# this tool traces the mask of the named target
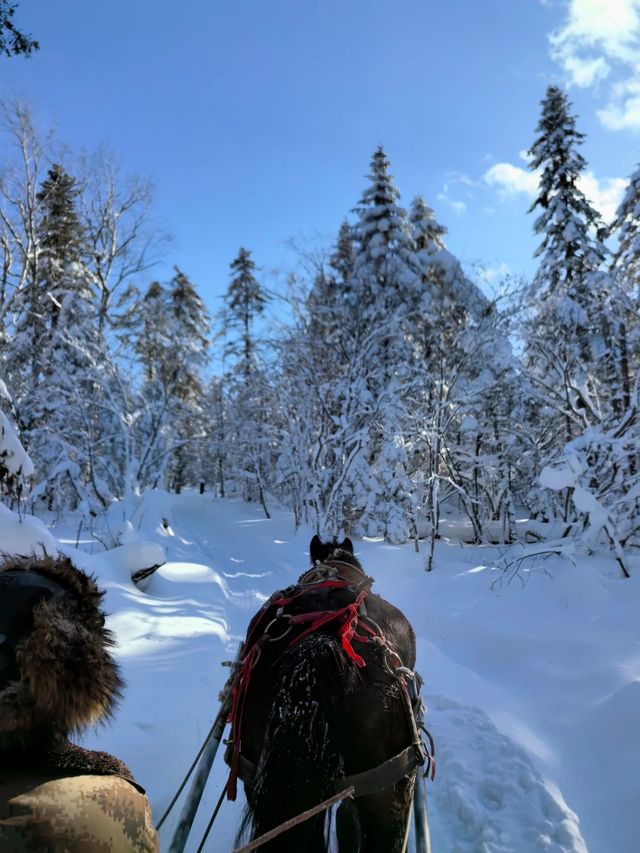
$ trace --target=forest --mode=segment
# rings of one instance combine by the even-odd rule
[[[5,156],[0,177],[0,343],[2,386],[1,486],[3,499],[20,512],[77,513],[98,536],[100,518],[114,501],[157,487],[177,493],[189,486],[258,503],[268,517],[274,504],[292,511],[296,524],[311,524],[321,536],[350,535],[416,543],[429,570],[434,567],[434,544],[445,516],[462,516],[467,542],[542,541],[553,551],[562,540],[577,539],[586,550],[610,549],[625,576],[640,544],[640,501],[638,392],[640,352],[640,170],[632,176],[613,222],[605,223],[578,185],[587,164],[580,151],[584,139],[564,90],[548,87],[528,156],[540,184],[529,214],[538,241],[536,273],[529,282],[507,277],[491,294],[446,248],[446,229],[420,194],[403,205],[385,149],[375,149],[360,197],[337,226],[334,244],[303,252],[277,292],[266,285],[250,248],[229,246],[229,277],[221,311],[209,311],[186,271],[177,268],[170,281],[153,280],[154,262],[169,249],[153,218],[153,188],[143,180],[123,174],[105,152],[75,155],[37,128],[27,105],[14,101],[3,104],[2,144]]]

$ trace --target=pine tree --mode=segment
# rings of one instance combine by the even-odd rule
[[[633,315],[620,297],[625,265],[630,263],[629,274],[633,278],[633,182],[616,220],[623,238],[613,275],[601,268],[606,257],[599,217],[575,184],[586,162],[575,150],[584,138],[577,130],[565,94],[551,86],[543,105],[540,134],[531,150],[533,168],[543,167],[539,195],[531,209],[540,206],[543,210],[534,227],[544,238],[538,253],[543,259],[532,293],[540,302],[532,306],[525,332],[525,364],[540,402],[548,407],[537,415],[547,434],[551,423],[551,436],[536,435],[535,445],[543,448],[541,482],[548,487],[547,516],[561,511],[563,519],[587,538],[591,545],[604,530],[625,573],[624,548],[629,541],[638,541],[637,500],[634,496],[637,481],[636,452],[638,441],[635,394],[631,382],[625,319]],[[563,475],[549,476],[545,461],[557,467]]]
[[[585,137],[577,130],[567,97],[559,88],[551,86],[542,104],[542,115],[538,128],[539,135],[530,151],[532,169],[541,169],[540,190],[530,209],[542,211],[534,223],[534,231],[544,237],[535,255],[542,259],[530,295],[529,316],[525,331],[525,364],[541,399],[556,413],[557,421],[555,448],[559,448],[564,441],[569,441],[594,418],[600,418],[597,360],[603,358],[607,345],[607,332],[604,305],[604,294],[608,286],[606,275],[600,268],[607,254],[601,240],[604,232],[598,215],[577,186],[578,179],[586,164],[577,149]]]
[[[267,295],[255,276],[256,266],[251,256],[251,252],[241,247],[237,256],[230,265],[232,277],[225,295],[225,301],[227,306],[226,325],[231,332],[239,332],[239,336],[231,340],[226,351],[238,359],[238,369],[246,381],[249,377],[255,364],[256,347],[253,335],[255,323],[258,317],[262,315],[268,300]]]
[[[347,291],[349,332],[365,354],[364,358],[349,359],[360,368],[353,396],[360,399],[352,411],[356,418],[367,418],[359,426],[368,430],[368,449],[358,456],[358,464],[354,466],[354,493],[360,491],[355,484],[359,480],[367,501],[361,509],[360,529],[369,535],[386,535],[397,542],[406,540],[413,525],[411,508],[404,499],[403,524],[399,521],[397,509],[398,495],[405,495],[408,479],[406,450],[403,427],[406,422],[406,399],[415,377],[411,340],[414,321],[420,300],[422,285],[415,266],[414,245],[406,213],[398,204],[400,195],[390,173],[390,163],[380,146],[373,154],[368,184],[355,211],[357,217],[353,230],[355,245],[353,268]],[[350,430],[357,430],[357,424],[353,423]]]
[[[195,484],[202,479],[200,452],[205,426],[204,402],[205,394],[203,373],[208,361],[210,322],[207,310],[194,286],[183,272],[176,267],[174,276],[168,286],[153,280],[142,297],[134,288],[126,294],[129,304],[121,319],[121,341],[133,352],[142,371],[134,419],[137,426],[128,440],[133,446],[129,489],[161,484],[178,492],[186,484]]]
[[[170,340],[173,344],[173,357],[179,370],[174,383],[175,406],[173,406],[177,447],[171,463],[170,481],[173,489],[178,493],[187,482],[193,484],[202,479],[201,465],[198,453],[200,440],[204,435],[204,422],[203,405],[205,393],[204,388],[203,371],[208,361],[210,323],[207,311],[193,285],[181,270],[176,267],[169,294],[170,312]]]
[[[405,210],[398,205],[400,195],[389,170],[391,166],[381,146],[374,153],[371,163],[370,184],[365,190],[355,211],[357,219],[353,229],[355,248],[349,294],[350,303],[365,323],[374,322],[380,327],[380,357],[388,363],[384,379],[389,380],[392,371],[391,362],[399,363],[406,352],[403,330],[411,314],[418,289],[418,279],[414,265],[414,245]]]
[[[143,297],[135,299],[133,307],[128,311],[128,316],[123,322],[125,332],[123,336],[127,341],[130,337],[133,350],[136,354],[143,369],[145,382],[150,383],[157,381],[164,385],[169,384],[176,365],[171,356],[170,349],[171,336],[169,295],[165,287],[158,281],[152,281],[148,287]]]
[[[249,500],[259,499],[267,517],[269,513],[266,501],[266,480],[270,465],[271,444],[270,435],[270,390],[266,375],[259,362],[260,344],[256,331],[256,322],[263,314],[270,298],[254,274],[257,269],[249,251],[242,247],[231,265],[231,278],[225,296],[224,324],[227,337],[226,355],[233,359],[227,376],[228,398],[228,420],[226,432],[230,462],[228,469],[241,485],[243,497]]]
[[[100,464],[100,391],[102,376],[108,371],[109,359],[106,343],[97,330],[95,296],[89,284],[86,268],[84,234],[77,212],[78,188],[76,181],[58,165],[53,165],[37,194],[38,208],[35,232],[38,246],[32,278],[25,290],[22,310],[16,322],[15,350],[9,353],[10,362],[18,363],[20,347],[31,338],[34,354],[20,384],[19,413],[26,441],[40,479],[34,491],[34,497],[46,496],[47,507],[51,508],[88,501],[106,506],[108,492],[97,470]]]
[[[531,170],[542,169],[538,194],[530,209],[530,213],[540,207],[541,212],[534,224],[534,231],[542,236],[542,241],[535,254],[541,261],[534,283],[533,294],[536,299],[548,300],[555,324],[565,336],[576,338],[583,358],[589,358],[589,336],[599,329],[599,303],[602,297],[600,277],[596,274],[606,257],[606,250],[602,242],[605,230],[598,213],[591,205],[576,184],[587,163],[578,150],[585,136],[576,130],[576,118],[571,113],[568,98],[558,87],[550,86],[542,103],[542,115],[537,128],[539,135],[529,151]],[[589,233],[595,230],[595,238]]]

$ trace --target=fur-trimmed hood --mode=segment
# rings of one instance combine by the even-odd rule
[[[94,579],[73,565],[68,557],[60,554],[56,556],[5,556],[0,563],[0,747],[6,750],[39,741],[64,738],[111,714],[121,694],[122,683],[117,666],[110,652],[115,642],[111,632],[104,627],[105,621],[100,605],[104,593],[99,590]]]

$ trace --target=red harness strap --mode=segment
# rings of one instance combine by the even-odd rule
[[[291,619],[291,624],[302,624],[308,622],[312,623],[309,627],[291,641],[287,647],[290,648],[298,643],[311,633],[331,621],[336,621],[340,623],[337,633],[340,638],[342,647],[346,654],[360,667],[365,667],[365,660],[356,653],[351,644],[353,638],[366,642],[368,639],[356,634],[358,610],[369,592],[364,588],[358,595],[354,602],[344,607],[334,611],[319,611],[295,615]]]

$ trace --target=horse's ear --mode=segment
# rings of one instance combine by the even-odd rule
[[[322,554],[323,548],[322,543],[318,535],[314,535],[311,541],[310,546],[310,553],[312,564],[322,560]]]
[[[353,555],[354,551],[353,544],[350,538],[346,537],[343,541],[339,546],[340,549],[348,552]]]

